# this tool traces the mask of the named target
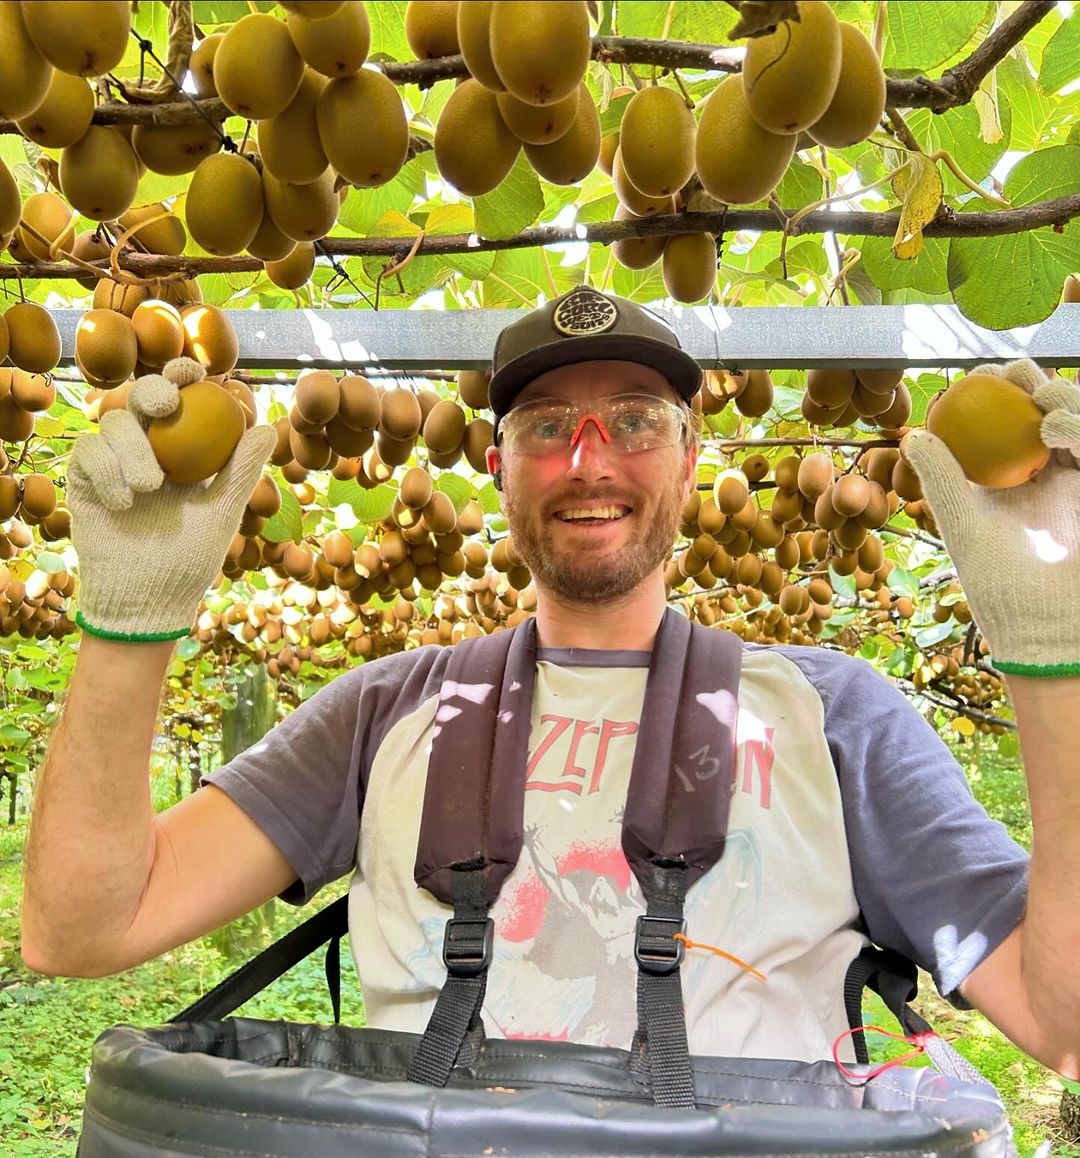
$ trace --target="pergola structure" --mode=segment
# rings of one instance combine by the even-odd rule
[[[1039,325],[1003,331],[986,330],[970,322],[952,305],[911,304],[849,308],[829,307],[683,307],[657,310],[675,329],[685,349],[706,368],[810,369],[816,366],[958,368],[1028,357],[1047,368],[1080,365],[1080,305],[1064,304]],[[307,309],[264,311],[246,309],[225,311],[238,333],[241,368],[295,371],[307,367],[358,370],[389,369],[418,374],[438,369],[487,368],[498,332],[524,314],[525,310],[481,309],[468,311]],[[82,310],[54,310],[62,338],[64,362],[73,363],[75,332]]]

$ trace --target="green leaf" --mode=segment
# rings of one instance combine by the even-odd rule
[[[491,193],[473,198],[477,233],[484,238],[495,240],[512,237],[536,222],[543,208],[544,198],[537,175],[522,151],[510,173]]]
[[[1010,149],[1023,151],[1037,149],[1044,140],[1048,123],[1052,121],[1059,108],[1059,103],[1041,92],[1024,59],[1010,53],[996,68],[999,96],[999,106],[1007,104],[1011,110],[1012,122]]]
[[[835,594],[843,598],[852,599],[856,597],[856,581],[853,575],[847,576],[841,575],[830,567],[829,572],[829,580]]]
[[[6,744],[14,745],[23,742],[31,737],[31,733],[15,725],[9,724],[0,724],[0,739]]]
[[[433,488],[448,495],[454,503],[456,512],[460,514],[466,504],[473,498],[474,492],[473,486],[463,477],[450,471],[444,471],[437,478]]]
[[[389,517],[397,493],[396,489],[384,484],[369,490],[357,486],[352,497],[348,500],[360,521],[369,524]]]
[[[405,164],[394,179],[381,186],[371,189],[352,188],[340,209],[337,224],[360,236],[367,236],[369,230],[383,217],[392,211],[406,215],[416,196],[423,194],[425,187],[424,173],[415,156]]]
[[[902,596],[906,596],[913,599],[918,597],[919,591],[919,581],[917,576],[910,571],[894,566],[889,573],[887,584],[890,590]]]
[[[929,109],[917,109],[906,115],[909,127],[927,152],[948,151],[961,169],[977,183],[987,178],[1010,145],[1012,126],[1012,110],[1008,100],[998,100],[998,114],[1003,136],[998,142],[988,143],[980,136],[979,114],[973,103],[955,107],[940,115],[933,115]],[[970,192],[948,169],[946,165],[939,163],[946,193],[964,196]]]
[[[795,157],[789,165],[781,181],[776,190],[776,194],[782,207],[787,210],[800,208],[821,199],[824,195],[824,184],[820,173],[811,166]]]
[[[1080,219],[1074,219],[1059,229],[1045,227],[1019,234],[979,238],[952,238],[949,246],[948,277],[954,300],[966,318],[990,329],[1001,329],[1035,324],[1050,315],[1058,305],[1063,281],[1074,270],[1080,246]],[[1064,145],[1042,149],[1021,159],[1009,174],[1004,186],[1004,195],[1016,208],[1076,192],[1076,175],[1080,170],[1080,146]]]
[[[925,72],[946,61],[971,41],[976,33],[991,17],[993,5],[983,0],[961,3],[942,3],[938,0],[889,0],[887,12],[887,28],[883,64],[886,69],[915,69]]]
[[[912,637],[921,648],[932,646],[946,639],[952,634],[955,626],[951,620],[945,623],[933,623],[923,628],[917,629],[912,633]]]
[[[368,58],[382,56],[394,60],[412,60],[413,56],[406,37],[404,27],[404,14],[405,6],[395,0],[368,0],[365,4],[372,32],[372,51]]]
[[[66,567],[64,560],[58,555],[49,551],[43,551],[38,554],[35,562],[38,569],[46,573],[53,574],[65,571]]]
[[[501,513],[501,505],[498,492],[495,487],[493,482],[489,480],[479,491],[476,496],[477,501],[485,515],[495,515]]]
[[[383,278],[381,285],[382,295],[414,297],[451,276],[439,259],[430,257],[416,257],[397,274]],[[368,237],[403,238],[402,255],[406,253],[421,230],[419,225],[395,210],[390,210],[368,230]],[[385,268],[394,262],[387,256],[363,257],[362,264],[365,273],[373,285]]]
[[[1038,77],[1038,86],[1044,93],[1053,94],[1073,81],[1080,77],[1080,16],[1074,11],[1071,17],[1064,22],[1047,44]]]
[[[176,649],[175,657],[182,660],[190,659],[194,657],[199,653],[200,645],[198,639],[189,636],[181,639]]]
[[[998,737],[997,747],[999,755],[1008,759],[1016,759],[1020,753],[1019,737],[1015,732],[1009,731]],[[1064,1087],[1080,1095],[1080,1083],[1071,1082],[1066,1079],[1060,1079]]]
[[[435,208],[428,217],[425,228],[428,235],[435,236],[443,235],[472,234],[475,230],[474,212],[467,204],[453,203]],[[495,255],[493,250],[474,253],[463,253],[448,255],[436,259],[443,267],[453,272],[458,272],[471,280],[483,280],[491,272]]]
[[[297,498],[287,487],[278,480],[277,484],[281,497],[281,509],[267,521],[262,531],[263,538],[272,542],[299,542],[303,535],[301,506]]]
[[[892,239],[884,237],[851,238],[854,245],[861,250],[863,267],[876,286],[883,290],[913,288],[928,293],[948,293],[947,265],[948,240],[940,238],[925,238],[922,252],[916,258],[900,261],[892,253]]]

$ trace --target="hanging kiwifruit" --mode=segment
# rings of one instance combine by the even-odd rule
[[[521,142],[507,126],[499,110],[498,97],[473,79],[467,79],[454,89],[436,124],[434,143],[435,161],[441,176],[465,196],[478,196],[492,192],[510,172],[521,149]]]
[[[295,96],[286,109],[276,116],[259,122],[257,130],[258,145],[264,166],[276,177],[283,181],[300,184],[312,182],[322,175],[329,163],[318,133],[317,108],[319,98],[327,83],[326,78],[309,68],[305,70],[302,82]]]
[[[130,376],[134,370],[138,356],[138,343],[132,320],[120,313],[101,309],[87,311],[77,324],[75,344],[75,358],[85,373],[102,383],[118,384]]]
[[[291,13],[287,19],[288,30],[299,53],[311,68],[330,78],[351,75],[362,67],[370,50],[371,34],[369,19],[362,0],[346,0],[332,16],[315,19],[306,17],[299,13]]]
[[[509,92],[527,103],[541,105],[552,104],[569,96],[584,80],[591,54],[591,39],[587,6],[583,0],[534,0],[529,4],[513,3],[494,4],[490,24],[490,47],[492,60],[499,77]]]
[[[20,6],[26,30],[38,49],[56,68],[77,76],[101,76],[111,71],[122,59],[129,40],[130,26],[130,5],[128,0],[33,0]]]
[[[254,12],[242,17],[226,31],[214,57],[214,80],[219,96],[233,113],[254,120],[270,118],[283,112],[296,95],[304,75],[304,63],[293,42],[285,23],[268,13]]]
[[[85,79],[55,69],[45,98],[33,112],[17,122],[19,130],[24,136],[45,148],[63,148],[76,142],[84,135],[90,126],[95,105],[93,92]]]
[[[345,180],[361,188],[377,187],[393,179],[404,164],[408,154],[409,127],[401,97],[396,87],[383,73],[368,69],[362,69],[352,75],[330,80],[318,100],[317,116],[320,139],[331,165]],[[364,131],[358,132],[357,127],[363,125]]]
[[[97,221],[115,220],[131,206],[137,190],[139,175],[136,155],[124,134],[109,126],[91,125],[85,134],[75,143],[62,150],[59,165],[59,178],[61,189],[70,204],[87,218]]]
[[[55,368],[59,361],[61,353],[61,343],[59,331],[49,310],[37,303],[17,302],[9,307],[4,315],[8,330],[9,344],[8,356],[13,365],[31,373],[46,373]]]
[[[53,71],[52,65],[35,45],[26,28],[20,5],[12,2],[0,4],[0,60],[4,61],[0,73],[0,117],[15,120],[28,116],[42,103],[48,91]]]
[[[239,253],[253,240],[262,220],[264,209],[263,182],[258,170],[248,157],[224,152],[203,159],[192,175],[185,204],[185,219],[192,238],[207,252],[217,256],[227,256]]]

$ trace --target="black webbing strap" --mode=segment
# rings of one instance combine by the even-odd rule
[[[169,1019],[170,1023],[224,1018],[317,949],[328,942],[326,973],[336,1023],[340,1016],[340,980],[339,949],[341,937],[348,932],[348,896],[345,894],[256,956],[183,1011]]]
[[[684,942],[675,938],[677,934],[685,934],[684,903],[687,886],[687,867],[684,863],[657,860],[647,887],[643,882],[647,903],[646,913],[637,920],[634,954],[638,969],[638,1026],[631,1055],[647,1072],[655,1106],[695,1109],[695,1096],[682,993],[680,968],[685,948]]]
[[[453,866],[454,916],[447,921],[444,936],[443,959],[448,976],[440,991],[434,1009],[412,1059],[407,1076],[410,1081],[438,1087],[445,1086],[469,1033],[479,1022],[493,950],[494,922],[488,915],[487,889],[483,874],[484,862],[479,860]]]
[[[844,998],[849,1025],[853,1028],[862,1024],[861,1004],[863,988],[867,985],[879,995],[906,1035],[932,1034],[924,1043],[925,1052],[935,1067],[941,1072],[971,1083],[994,1086],[948,1042],[934,1033],[932,1026],[909,1005],[918,995],[918,971],[916,965],[901,953],[875,946],[866,946],[851,964],[845,977]],[[858,1063],[868,1064],[868,1055],[864,1035],[859,1032],[852,1034]]]

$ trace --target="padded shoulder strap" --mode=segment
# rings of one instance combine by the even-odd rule
[[[622,839],[623,850],[647,896],[655,860],[686,862],[686,888],[705,873],[721,856],[725,844],[730,802],[742,645],[734,633],[691,623],[670,609],[665,614],[654,646],[624,816]]]
[[[453,866],[476,865],[482,868],[490,906],[521,854],[524,796],[523,754],[527,753],[535,678],[536,626],[532,617],[514,629],[462,641],[453,648],[441,689],[427,778],[414,875],[415,882],[447,905],[455,902]],[[500,768],[511,774],[495,775]]]

